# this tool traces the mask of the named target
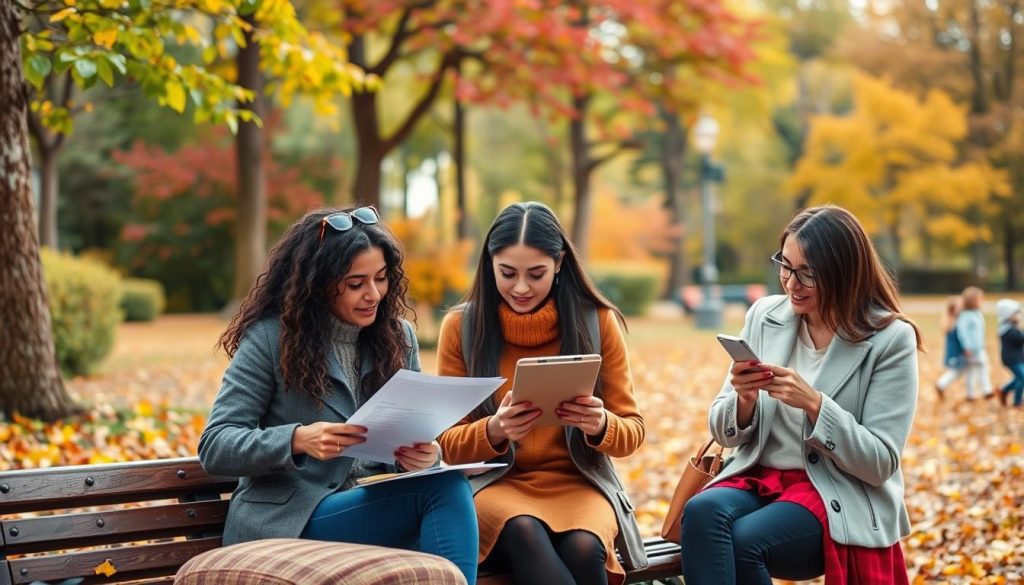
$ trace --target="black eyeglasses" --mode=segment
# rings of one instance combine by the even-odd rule
[[[780,251],[771,256],[771,260],[775,266],[778,274],[783,281],[787,281],[791,276],[795,274],[798,282],[805,287],[810,288],[815,288],[815,278],[812,271],[805,269],[795,269],[784,261],[781,251]]]
[[[334,229],[340,232],[344,232],[350,230],[354,224],[354,219],[365,225],[375,224],[379,222],[380,218],[375,208],[368,206],[355,209],[350,212],[340,212],[326,216],[321,221],[320,228],[319,241],[322,245],[326,227],[329,225]]]

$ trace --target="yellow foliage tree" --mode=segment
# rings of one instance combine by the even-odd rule
[[[403,244],[405,249],[404,271],[409,280],[409,295],[414,302],[437,307],[442,303],[447,293],[463,293],[469,286],[469,260],[473,242],[466,240],[448,244],[443,243],[431,214],[416,218],[398,219],[388,220],[389,227]]]
[[[903,236],[912,229],[921,229],[931,236],[961,246],[974,242],[991,240],[992,232],[987,224],[972,219],[990,211],[994,198],[1009,196],[1010,190],[1005,172],[993,168],[986,161],[966,162],[961,160],[960,147],[967,134],[966,109],[955,104],[947,94],[939,90],[931,90],[922,98],[896,88],[886,81],[858,74],[854,80],[854,109],[846,116],[821,116],[813,119],[805,153],[788,181],[787,190],[793,195],[809,194],[809,205],[832,203],[845,207],[857,215],[871,234],[885,236],[892,261],[899,261]]]
[[[653,197],[634,203],[626,204],[612,193],[598,192],[595,201],[595,211],[592,221],[593,238],[589,241],[588,256],[593,262],[639,261],[653,262],[657,256],[671,253],[681,235],[681,229],[672,222],[669,210],[662,206],[661,199]]]

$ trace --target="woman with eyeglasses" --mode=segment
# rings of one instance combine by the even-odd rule
[[[345,456],[346,448],[364,442],[366,429],[345,421],[399,369],[420,370],[418,346],[412,327],[402,316],[409,311],[401,245],[371,207],[343,210],[321,210],[310,213],[290,227],[269,253],[268,268],[259,278],[218,343],[231,359],[199,444],[199,458],[208,473],[241,478],[230,502],[223,539],[224,545],[265,538],[304,538],[416,549],[450,559],[472,584],[476,579],[477,522],[469,484],[460,473],[447,473],[357,488],[356,480],[378,473],[429,468],[441,459],[437,442],[404,446],[395,453],[395,465],[386,465]]]
[[[899,542],[910,530],[900,461],[914,415],[918,389],[917,351],[923,347],[918,327],[901,311],[897,288],[857,219],[841,207],[825,206],[802,210],[785,229],[780,238],[781,250],[771,257],[785,294],[763,298],[750,307],[741,333],[760,360],[733,364],[710,412],[709,425],[716,442],[733,449],[734,457],[716,479],[687,503],[682,517],[682,568],[687,585],[772,584],[772,579],[805,580],[825,574],[825,584],[899,584],[909,582]]]

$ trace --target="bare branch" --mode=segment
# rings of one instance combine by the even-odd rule
[[[383,141],[383,148],[385,152],[389,151],[405,140],[422,116],[427,113],[433,104],[445,79],[446,72],[457,65],[459,57],[453,53],[448,53],[442,56],[436,75],[427,91],[420,99],[407,116],[403,124],[388,138]]]
[[[616,148],[603,156],[592,158],[587,165],[586,171],[589,175],[600,166],[620,155],[630,150],[640,150],[643,146],[642,141],[636,138],[631,138],[618,141]]]

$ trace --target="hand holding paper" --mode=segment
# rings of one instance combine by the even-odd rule
[[[395,453],[400,447],[431,442],[443,431],[456,423],[495,391],[506,380],[500,377],[484,378],[432,376],[407,370],[400,370],[348,419],[348,424],[366,427],[366,442],[348,447],[345,451],[346,456],[387,463],[395,462]]]

